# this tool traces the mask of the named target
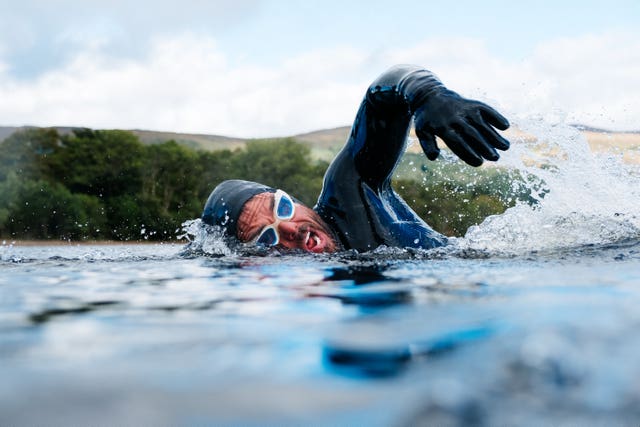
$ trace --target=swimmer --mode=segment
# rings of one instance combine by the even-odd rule
[[[391,187],[392,174],[404,151],[412,120],[421,146],[428,159],[435,160],[440,153],[435,137],[440,137],[454,154],[470,165],[478,167],[486,160],[495,161],[499,159],[497,151],[509,149],[509,142],[494,129],[505,130],[510,126],[507,119],[484,103],[464,98],[444,86],[432,72],[415,66],[402,65],[390,68],[370,85],[360,106],[346,144],[330,165],[324,177],[323,187],[316,205],[311,209],[283,191],[250,181],[230,180],[221,183],[210,193],[201,218],[205,224],[220,226],[228,238],[250,245],[300,250],[317,253],[353,249],[367,252],[383,245],[391,247],[433,248],[447,244],[447,238],[433,230],[417,215]]]

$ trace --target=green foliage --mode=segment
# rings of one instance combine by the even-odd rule
[[[398,180],[395,184],[396,190],[414,210],[424,220],[437,231],[449,236],[463,236],[469,226],[480,223],[488,216],[502,213],[508,206],[495,195],[482,193],[481,189],[471,187],[463,189],[453,184],[445,182],[433,182],[428,185],[411,180]]]
[[[314,165],[311,161],[310,149],[290,138],[279,140],[258,140],[248,143],[245,150],[238,153],[234,160],[236,176],[233,178],[245,179],[262,183],[289,192],[304,203],[310,206],[314,205],[322,187],[323,174],[328,166],[327,162],[320,162]]]
[[[141,177],[144,148],[136,136],[129,132],[117,130],[94,131],[89,129],[74,130],[72,135],[62,136],[61,145],[50,158],[49,162],[52,178],[56,181],[63,183],[70,191],[104,197],[110,197],[138,192],[141,185]]]
[[[101,202],[95,197],[82,194],[73,194],[62,185],[40,180],[20,180],[13,174],[6,180],[0,183],[0,197],[2,201],[0,209],[0,234],[6,236],[35,239],[46,239],[55,238],[76,240],[99,237],[105,224],[104,212]]]
[[[6,180],[9,173],[14,172],[18,177],[32,179],[40,179],[48,174],[48,164],[47,160],[56,150],[59,144],[59,135],[55,129],[30,128],[12,134],[1,143],[0,156],[0,182]]]
[[[160,203],[158,199],[146,199],[136,195],[121,195],[107,200],[105,209],[108,221],[108,229],[110,238],[117,240],[138,240],[142,238],[160,239],[161,238],[168,239],[172,237],[179,223],[173,222],[175,219],[171,214],[161,211]]]
[[[311,160],[310,149],[290,138],[249,142],[244,149],[209,152],[197,151],[173,141],[144,146],[133,133],[124,131],[79,129],[61,136],[55,129],[28,129],[14,134],[0,144],[0,236],[16,238],[110,239],[123,240],[172,239],[183,221],[199,217],[210,191],[222,180],[235,178],[257,181],[287,191],[309,206],[314,205],[321,190],[323,175],[329,163]],[[500,213],[519,200],[533,200],[527,192],[531,185],[513,185],[524,181],[519,176],[499,168],[472,168],[441,161],[428,163],[422,155],[407,153],[399,166],[394,187],[419,215],[437,230],[448,235],[462,235],[470,225],[480,223],[486,216]]]
[[[312,163],[308,148],[290,139],[250,142],[245,149],[210,152],[195,151],[173,141],[143,146],[135,135],[126,131],[78,129],[67,135],[59,135],[55,129],[30,129],[14,134],[0,144],[0,235],[15,238],[115,239],[119,240],[172,239],[181,223],[200,216],[203,205],[212,189],[224,179],[239,178],[258,181],[292,192],[303,202],[312,205],[320,191],[327,163]]]
[[[142,187],[141,194],[144,199],[157,201],[161,213],[168,216],[170,212],[179,212],[185,209],[190,211],[190,215],[197,214],[201,207],[199,202],[197,206],[193,206],[193,201],[198,199],[198,184],[203,171],[198,162],[198,153],[185,147],[179,145],[174,141],[168,141],[164,143],[145,147],[142,168]],[[197,209],[194,213],[193,209]]]
[[[450,236],[462,236],[470,226],[478,224],[488,216],[499,214],[519,201],[532,204],[536,200],[531,196],[532,185],[527,184],[519,172],[492,166],[475,168],[457,161],[453,162],[443,161],[429,162],[423,155],[410,153],[405,155],[396,171],[394,187],[416,213],[437,231]]]

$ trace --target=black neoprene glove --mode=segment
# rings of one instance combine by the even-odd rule
[[[504,151],[509,148],[509,142],[497,133],[494,127],[502,131],[509,127],[509,121],[492,108],[481,102],[464,98],[452,91],[441,87],[422,100],[414,115],[414,123],[416,132],[425,155],[431,160],[435,160],[440,153],[435,136],[439,136],[456,155],[471,166],[480,166],[484,159],[495,161],[499,159],[496,149]]]

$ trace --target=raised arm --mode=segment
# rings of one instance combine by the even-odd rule
[[[496,132],[493,127],[503,130],[509,126],[508,121],[495,110],[481,102],[463,98],[443,85],[432,72],[416,66],[402,65],[391,68],[371,84],[360,107],[345,149],[349,153],[360,176],[373,188],[377,188],[388,180],[404,151],[406,139],[411,125],[411,118],[415,119],[416,134],[427,157],[434,161],[440,153],[434,136],[442,138],[452,151],[471,166],[480,166],[484,159],[495,161],[500,157],[495,149],[506,150],[510,144]]]
[[[425,98],[431,93],[443,87],[439,80],[430,72],[415,66],[396,66],[384,73],[370,85],[362,102],[353,125],[349,139],[344,149],[346,156],[341,161],[351,161],[361,178],[373,189],[378,189],[389,180],[394,169],[403,154],[414,111],[412,107],[412,100]]]
[[[463,98],[447,88],[429,71],[416,66],[400,65],[389,69],[371,84],[360,106],[347,143],[331,164],[325,175],[323,189],[315,209],[337,232],[346,248],[370,249],[382,244],[393,246],[433,247],[442,244],[443,239],[427,226],[390,187],[392,174],[404,151],[412,119],[423,151],[430,160],[435,160],[439,154],[435,137],[439,136],[455,154],[470,165],[479,166],[485,160],[498,160],[496,149],[505,150],[510,144],[492,128],[507,129],[508,121],[492,108],[480,102]]]

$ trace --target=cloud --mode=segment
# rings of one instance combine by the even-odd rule
[[[115,58],[137,58],[149,49],[154,39],[174,33],[193,32],[215,37],[232,27],[238,27],[262,10],[264,0],[182,0],[178,3],[174,0],[112,0],[103,2],[70,0],[54,0],[44,1],[36,0],[6,1],[0,0],[0,52],[10,65],[6,71],[15,78],[32,78],[60,67],[74,59],[77,53],[89,48],[99,48],[106,54]]]
[[[546,111],[555,116],[559,111],[567,115],[566,120],[604,128],[626,130],[640,130],[640,39],[637,34],[609,32],[570,38],[559,38],[541,43],[523,59],[515,61],[502,59],[493,54],[490,47],[478,40],[461,38],[430,39],[408,49],[390,53],[390,60],[400,63],[411,59],[425,64],[438,74],[447,85],[466,95],[492,101],[514,113],[526,115],[535,112],[544,116]]]
[[[627,34],[611,34],[589,35],[580,38],[562,39],[540,45],[532,57],[532,62],[541,75],[545,77],[553,91],[548,97],[568,111],[572,119],[590,123],[597,123],[604,127],[640,129],[640,52],[640,39]]]
[[[72,56],[69,61],[32,79],[20,79],[12,76],[0,58],[0,116],[6,125],[67,125],[100,128],[134,128],[256,137],[283,135],[350,124],[368,84],[385,68],[395,63],[419,63],[436,72],[449,87],[464,95],[489,101],[509,115],[529,114],[533,111],[565,111],[568,120],[606,128],[639,129],[640,93],[640,40],[633,35],[612,33],[554,40],[541,44],[524,59],[512,61],[496,56],[486,44],[471,38],[433,38],[399,49],[366,52],[347,45],[306,52],[281,63],[269,65],[247,62],[239,64],[225,54],[214,37],[194,32],[184,32],[180,35],[159,34],[150,39],[145,54],[134,57],[114,56],[99,43],[86,45]]]
[[[328,123],[339,125],[347,123],[354,114],[364,85],[345,82],[350,68],[358,72],[362,62],[353,59],[358,53],[349,49],[338,49],[302,55],[276,67],[253,65],[231,66],[213,38],[187,34],[179,37],[156,38],[144,60],[115,59],[98,50],[87,49],[62,68],[44,74],[33,80],[23,81],[0,75],[0,115],[7,124],[68,125],[102,128],[138,128],[250,136],[285,135],[298,130],[313,130]]]

